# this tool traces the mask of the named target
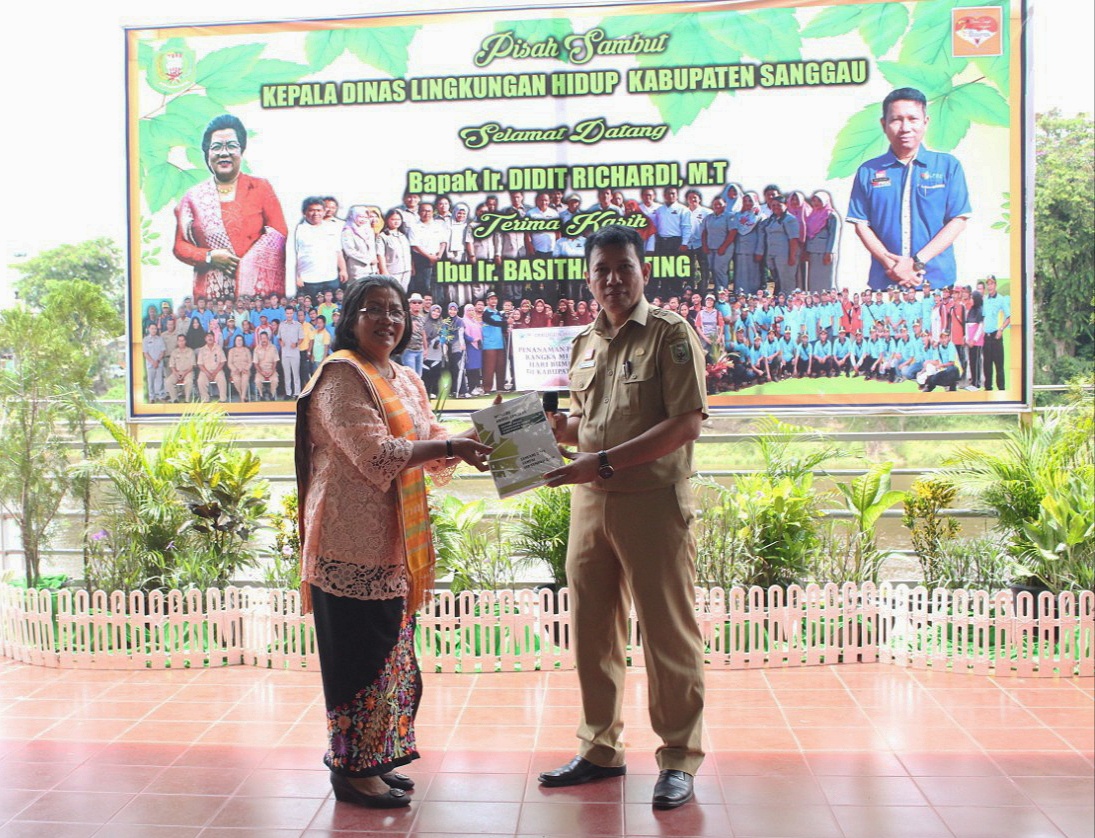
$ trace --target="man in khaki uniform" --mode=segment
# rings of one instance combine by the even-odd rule
[[[643,240],[631,227],[607,226],[589,238],[586,249],[588,285],[603,309],[595,321],[575,338],[570,365],[571,414],[551,416],[559,443],[577,445],[566,466],[548,473],[549,485],[574,484],[567,564],[577,668],[582,698],[579,755],[565,767],[540,774],[540,783],[551,786],[573,785],[625,773],[621,714],[629,610],[633,599],[642,635],[648,676],[651,725],[663,743],[655,753],[661,770],[652,801],[656,808],[673,808],[693,799],[693,776],[702,762],[703,645],[694,610],[695,544],[689,528],[693,516],[690,486],[693,446],[707,412],[704,355],[693,328],[677,314],[652,307],[642,295],[651,273],[643,258]]]
[[[255,386],[259,400],[275,400],[277,396],[277,390],[279,379],[277,372],[279,357],[277,349],[271,344],[269,335],[265,332],[259,332],[253,355],[253,361],[256,372],[255,379]],[[268,397],[264,396],[264,389],[268,386]]]
[[[178,389],[182,386],[186,402],[191,402],[193,391],[193,370],[196,362],[194,350],[188,347],[184,335],[177,335],[176,344],[169,357],[170,373],[169,377],[170,391],[172,401],[177,403],[179,399]]]
[[[227,391],[226,378],[224,370],[227,362],[226,356],[222,348],[218,345],[214,334],[210,332],[205,335],[205,345],[197,352],[199,399],[204,403],[210,400],[209,383],[216,383],[219,400],[227,401]]]

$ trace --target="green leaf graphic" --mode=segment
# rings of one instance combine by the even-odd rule
[[[889,61],[878,61],[876,65],[884,77],[894,88],[913,87],[921,90],[929,100],[948,92],[953,88],[951,74],[930,66],[907,64]]]
[[[906,31],[909,21],[908,12],[904,5],[887,3],[853,6],[837,6],[826,9],[814,18],[802,31],[802,37],[816,38],[837,37],[857,29],[874,56],[880,57],[888,52],[898,41]]]
[[[394,77],[406,75],[408,65],[410,45],[421,26],[404,26],[357,29],[346,32],[346,44],[348,49],[363,62]]]
[[[154,51],[149,43],[145,41],[139,41],[137,44],[137,64],[141,72],[145,72],[149,69],[154,57]]]
[[[868,9],[864,6],[833,6],[824,10],[810,21],[801,33],[803,37],[814,38],[824,38],[844,35],[859,27],[862,16]]]
[[[963,112],[972,122],[994,126],[1007,127],[1010,123],[1010,108],[1008,102],[991,86],[981,83],[972,83],[956,88],[951,96],[954,107],[961,108]]]
[[[514,37],[531,42],[539,42],[553,37],[562,44],[562,40],[574,32],[569,18],[543,18],[545,19],[500,22],[495,25],[495,32],[512,31]]]
[[[726,24],[711,33],[717,38],[724,39],[722,34],[735,25],[746,34],[746,43],[732,42],[744,54],[766,61],[787,61],[800,59],[802,42],[794,9],[772,9],[743,14],[731,14],[726,16]],[[716,27],[719,21],[714,21]]]
[[[264,84],[276,84],[297,82],[311,71],[308,65],[288,61],[271,59],[259,59],[247,76],[248,81],[255,84],[256,89]]]
[[[163,162],[149,168],[146,176],[144,193],[149,206],[150,213],[156,213],[184,191],[187,183],[187,178],[176,166]]]
[[[711,105],[717,94],[712,91],[700,91],[684,94],[679,93],[651,94],[651,101],[657,109],[663,122],[668,125],[674,133],[693,122],[701,112]]]
[[[990,58],[977,58],[972,60],[977,69],[1005,96],[1009,93],[1010,77],[1010,61],[1006,49],[1003,55]]]
[[[279,60],[257,60],[249,71],[239,76],[230,79],[222,76],[207,85],[207,93],[217,107],[223,112],[224,106],[236,105],[256,100],[260,97],[261,85],[295,82],[311,71],[307,65]]]
[[[169,119],[166,114],[154,118],[142,120],[142,125],[145,129],[145,135],[150,149],[155,149],[159,158],[165,158],[171,147],[194,144],[193,126]]]
[[[637,32],[649,35],[664,32],[670,35],[666,51],[660,54],[642,54],[637,57],[638,63],[645,67],[682,66],[715,62],[729,64],[740,62],[742,56],[733,43],[733,38],[741,38],[741,25],[733,20],[738,14],[692,14],[661,15],[657,17],[656,29],[652,27],[649,17],[628,15],[606,18],[601,25],[609,37],[626,37]],[[651,94],[651,99],[664,121],[674,133],[693,122],[699,114],[714,101],[718,91],[696,91],[698,92]]]
[[[207,88],[228,86],[240,77],[247,74],[254,66],[260,54],[265,48],[265,44],[246,44],[213,51],[198,61],[196,72],[196,81]]]
[[[876,58],[887,53],[905,33],[909,22],[909,15],[905,6],[892,3],[887,3],[865,8],[859,31]]]
[[[306,60],[312,71],[318,71],[328,66],[336,60],[345,49],[345,30],[341,29],[311,31],[305,38],[305,54]]]
[[[970,120],[963,105],[966,97],[959,92],[967,88],[959,88],[937,99],[930,103],[931,117],[925,138],[927,144],[932,150],[948,152],[954,150],[967,133],[970,126]]]
[[[882,154],[887,149],[887,142],[880,126],[880,106],[876,103],[867,106],[851,117],[838,134],[834,145],[827,176],[829,179],[842,178],[852,175],[863,161]]]
[[[190,94],[172,99],[167,105],[163,114],[154,119],[171,128],[176,139],[173,145],[200,146],[201,136],[210,120],[224,113],[224,108],[206,96],[195,94]]]
[[[952,4],[948,2],[925,2],[918,4],[914,13],[912,26],[903,39],[899,60],[904,63],[917,65],[932,66],[953,76],[962,71],[967,66],[968,60],[961,58],[954,58],[951,54],[951,14]]]

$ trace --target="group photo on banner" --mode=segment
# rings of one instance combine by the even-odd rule
[[[687,321],[704,356],[708,401],[714,410],[1021,411],[1029,402],[1027,261],[1024,239],[1024,95],[1020,0],[975,6],[963,0],[913,0],[892,3],[764,6],[736,12],[723,5],[568,7],[565,18],[530,9],[126,30],[129,153],[131,415],[176,416],[195,402],[220,402],[232,415],[287,416],[331,348],[351,283],[375,275],[393,277],[407,297],[407,345],[396,360],[420,378],[430,399],[450,410],[478,410],[504,390],[568,390],[569,343],[603,317],[587,281],[586,239],[609,224],[632,228],[641,237],[649,273],[646,301]]]

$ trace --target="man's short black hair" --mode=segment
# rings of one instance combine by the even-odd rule
[[[301,215],[305,214],[309,206],[316,205],[324,206],[324,198],[321,196],[316,196],[312,195],[304,199],[301,206]]]
[[[612,224],[601,227],[587,238],[585,249],[585,262],[588,269],[592,254],[598,247],[623,246],[632,246],[641,264],[644,260],[644,243],[642,238],[634,228],[621,225]]]
[[[926,114],[927,100],[923,92],[918,89],[910,87],[903,87],[893,91],[885,97],[882,104],[883,114],[883,118],[887,118],[889,106],[894,102],[899,101],[912,101],[920,104]]]

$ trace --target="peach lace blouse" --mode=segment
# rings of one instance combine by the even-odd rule
[[[303,580],[331,594],[360,599],[391,599],[407,593],[404,547],[397,505],[398,476],[411,454],[411,441],[390,436],[383,417],[357,371],[348,363],[331,363],[313,389],[307,419],[311,444],[311,476],[304,513],[307,524],[303,550]],[[444,439],[450,434],[434,419],[422,381],[409,369],[392,362],[395,375],[392,385],[411,415],[418,439]],[[441,460],[425,465],[436,484],[446,484],[453,471]]]

